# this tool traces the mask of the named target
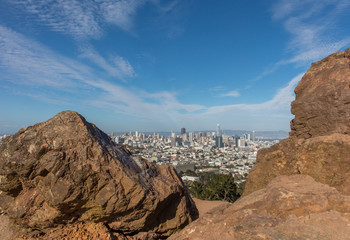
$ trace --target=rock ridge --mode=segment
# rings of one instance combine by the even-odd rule
[[[169,166],[156,166],[141,158],[131,156],[127,149],[114,143],[107,135],[93,124],[88,123],[84,117],[74,111],[64,111],[45,122],[23,129],[14,135],[7,137],[0,147],[0,208],[10,219],[19,234],[37,234],[37,228],[42,235],[54,228],[79,222],[102,223],[112,230],[125,234],[134,234],[138,232],[152,232],[161,236],[167,236],[183,227],[198,217],[198,212],[192,200],[175,170]]]
[[[291,129],[290,136],[294,136],[298,138],[308,138],[333,134],[333,133],[350,134],[350,114],[349,110],[350,102],[350,83],[349,79],[350,73],[350,48],[345,51],[341,51],[333,54],[327,57],[322,60],[312,64],[309,70],[305,73],[300,82],[294,91],[296,95],[295,101],[291,103],[291,112],[296,116],[291,122]]]
[[[315,182],[310,176],[298,174],[299,175],[281,176],[274,179],[264,188],[241,198],[232,204],[221,205],[217,208],[212,210],[194,222],[187,226],[180,232],[171,236],[168,240],[179,239],[185,239],[189,240],[196,239],[226,239],[245,240],[249,239],[260,240],[266,239],[273,240],[307,239],[328,240],[346,240],[350,235],[350,196],[341,195],[336,189],[321,183]]]

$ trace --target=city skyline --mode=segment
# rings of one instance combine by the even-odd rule
[[[63,110],[74,110],[106,132],[123,131],[163,132],[184,127],[193,131],[213,130],[218,122],[226,129],[253,129],[257,131],[289,131],[289,123],[293,116],[290,112],[290,104],[294,97],[293,90],[312,62],[318,61],[332,53],[350,47],[350,33],[348,29],[350,2],[346,0],[319,0],[293,1],[283,0],[261,1],[221,1],[217,3],[210,1],[149,0],[97,1],[93,0],[29,1],[21,0],[13,1],[0,1],[0,98],[1,103],[0,133],[14,133],[21,129],[47,120]]]
[[[174,128],[170,131],[159,132],[155,131],[151,132],[145,132],[136,130],[134,131],[125,131],[117,132],[113,131],[108,135],[112,137],[117,136],[135,136],[137,137],[141,135],[150,136],[158,135],[165,137],[181,137],[185,134],[187,136],[191,139],[191,135],[196,134],[209,134],[213,137],[217,136],[218,129],[214,130],[207,130],[199,131],[191,130],[187,131],[187,129],[182,127],[179,131],[174,131]],[[245,130],[236,130],[222,129],[222,131],[220,127],[221,136],[236,137],[240,137],[246,135],[251,137],[252,141],[259,138],[262,139],[283,139],[289,137],[288,132],[284,131],[265,131]],[[185,132],[183,133],[182,129],[185,129]],[[257,132],[257,137],[256,135]]]

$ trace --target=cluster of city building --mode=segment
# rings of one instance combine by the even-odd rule
[[[256,159],[257,151],[262,148],[269,147],[279,141],[255,141],[255,131],[239,136],[230,136],[224,135],[220,129],[220,125],[218,123],[216,132],[191,132],[187,133],[184,127],[178,135],[173,130],[169,136],[163,136],[158,133],[149,134],[141,133],[137,131],[133,133],[131,132],[122,134],[118,136],[110,135],[116,143],[125,145],[135,155],[141,156],[148,160],[157,164],[169,164],[174,166],[178,172],[186,173],[188,170],[198,172],[210,172],[228,174],[232,174],[238,179],[244,180],[249,171],[255,163]],[[190,176],[183,176],[184,180],[196,179]]]
[[[278,142],[278,140],[270,141],[255,140],[255,131],[238,136],[236,135],[230,136],[223,134],[218,123],[216,132],[191,132],[187,133],[184,127],[178,135],[173,130],[169,136],[165,136],[158,133],[148,134],[137,132],[124,133],[115,137],[113,133],[109,134],[116,143],[124,145],[136,156],[141,156],[146,159],[157,164],[172,164],[179,173],[185,173],[184,180],[197,180],[192,176],[185,176],[190,171],[199,173],[208,172],[227,174],[231,174],[238,179],[244,180],[250,170],[256,161],[257,152],[259,149],[269,147]],[[6,134],[0,137],[0,146],[6,136]]]

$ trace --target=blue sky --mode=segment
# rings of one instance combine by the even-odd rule
[[[0,133],[12,133],[22,128],[48,119],[64,109],[77,111],[105,131],[168,131],[186,127],[189,131],[215,129],[216,123],[220,123],[223,129],[268,130],[289,130],[289,122],[293,117],[290,113],[290,103],[294,98],[293,89],[312,62],[317,61],[332,53],[350,47],[349,14],[350,0],[256,0],[238,1],[224,0],[220,1],[198,0],[108,0],[0,0]]]

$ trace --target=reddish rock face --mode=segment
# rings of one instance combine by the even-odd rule
[[[310,68],[305,74],[295,90],[296,98],[291,107],[291,112],[295,115],[295,119],[291,123],[291,131],[290,135],[299,138],[309,138],[319,136],[330,135],[334,133],[346,134],[350,134],[350,49],[345,50],[331,55],[320,61],[312,64]]]
[[[229,239],[241,240],[254,239],[284,240],[295,239],[308,239],[327,240],[331,239],[344,240],[349,239],[350,233],[350,197],[342,195],[334,188],[328,186],[314,181],[312,178],[306,175],[293,175],[291,176],[281,176],[276,178],[269,183],[266,188],[262,189],[240,199],[232,204],[227,203],[207,213],[186,227],[180,232],[170,237],[169,240],[180,239],[194,240],[197,239]]]
[[[71,111],[66,111],[60,113],[46,122],[40,123],[22,130],[12,136],[7,137],[0,148],[0,208],[12,221],[18,228],[17,232],[26,233],[38,229],[46,233],[51,228],[78,222],[102,222],[111,229],[124,234],[131,234],[150,231],[166,236],[188,224],[198,216],[198,212],[193,202],[173,168],[169,166],[155,166],[143,159],[132,157],[127,150],[111,141],[109,137],[94,125],[87,122],[81,115]]]
[[[311,176],[317,181],[334,187],[343,194],[350,195],[350,136],[343,134],[331,134],[333,135],[316,137],[305,140],[298,140],[294,138],[286,139],[275,145],[267,149],[263,149],[258,152],[257,163],[250,172],[247,178],[246,187],[244,191],[244,196],[265,187],[273,178],[281,175],[304,174]]]
[[[295,90],[296,98],[292,105],[292,113],[295,114],[295,119],[291,123],[291,130],[289,138],[267,149],[263,149],[258,152],[257,163],[250,172],[247,178],[244,195],[248,194],[265,187],[273,178],[280,175],[303,174],[309,175],[317,181],[327,184],[334,187],[339,191],[344,194],[350,195],[350,49],[330,55],[321,61],[312,64],[311,67],[305,74]]]

